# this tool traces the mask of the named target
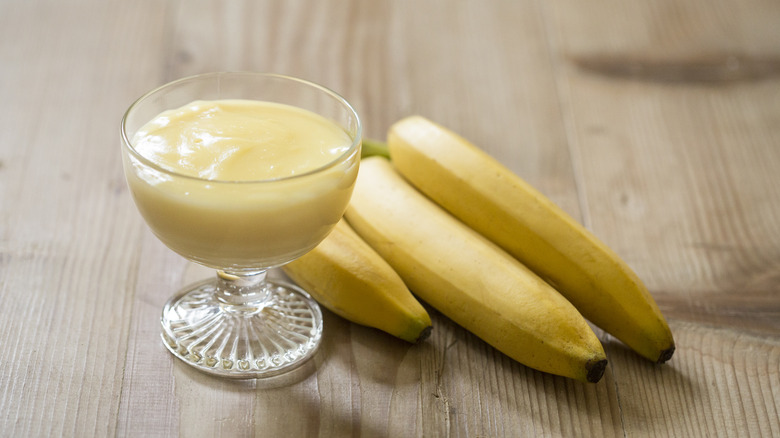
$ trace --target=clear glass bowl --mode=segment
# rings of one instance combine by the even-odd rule
[[[255,378],[274,376],[293,369],[311,357],[318,347],[322,332],[322,317],[318,306],[307,293],[293,284],[267,280],[267,271],[300,257],[324,239],[342,216],[351,196],[359,165],[362,128],[358,115],[346,100],[331,90],[310,82],[282,75],[245,72],[219,72],[184,78],[150,91],[130,106],[121,122],[122,153],[126,179],[137,208],[154,234],[168,247],[185,258],[216,270],[216,277],[186,287],[167,302],[162,313],[162,337],[166,346],[176,357],[205,372],[228,377]],[[163,111],[180,107],[194,100],[246,99],[275,102],[306,109],[328,119],[343,129],[353,141],[345,153],[323,166],[299,175],[264,180],[236,181],[204,179],[168,170],[140,154],[131,142],[136,131]]]

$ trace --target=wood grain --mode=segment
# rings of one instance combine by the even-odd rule
[[[427,437],[522,436],[711,437],[780,436],[780,103],[780,4],[772,0],[549,1],[342,1],[268,0],[208,1],[33,0],[0,2],[0,431],[7,436],[422,436]],[[158,336],[162,303],[177,289],[212,273],[171,253],[146,229],[126,190],[120,163],[118,123],[127,106],[143,92],[177,77],[213,70],[273,71],[307,78],[339,91],[358,108],[369,136],[381,139],[392,122],[406,115],[421,114],[460,132],[544,192],[625,258],[646,283],[669,320],[677,341],[677,354],[666,367],[649,364],[597,328],[611,362],[602,382],[589,386],[531,370],[511,360],[429,307],[436,328],[429,340],[414,346],[325,312],[326,336],[316,358],[295,373],[266,381],[222,381],[191,370],[168,355]]]
[[[110,14],[123,12],[119,4],[101,6],[83,2],[58,9],[45,2],[14,2],[2,4],[2,118],[1,186],[2,218],[2,269],[0,318],[3,322],[0,385],[4,433],[32,436],[62,435],[79,436],[112,434],[115,428],[128,329],[131,296],[122,288],[137,275],[138,240],[141,228],[123,189],[116,133],[123,106],[141,88],[130,90],[135,82],[111,46],[99,44],[100,39],[119,42],[136,16],[130,10],[126,21]],[[102,68],[93,68],[97,60],[103,60]],[[124,83],[128,88],[117,89],[116,82]]]

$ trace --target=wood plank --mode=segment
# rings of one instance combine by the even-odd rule
[[[165,299],[178,289],[183,264],[181,258],[164,247],[148,230],[136,211],[133,217],[136,223],[143,231],[138,239],[141,245],[136,251],[136,256],[139,260],[132,279],[124,286],[133,296],[131,313],[128,317],[130,325],[126,355],[123,362],[124,374],[117,421],[116,436],[176,436],[180,429],[180,398],[170,396],[177,390],[173,376],[174,362],[161,342],[159,319]]]
[[[677,337],[678,353],[669,366],[657,367],[636,359],[634,354],[620,346],[611,346],[609,352],[620,398],[620,406],[627,436],[713,437],[722,436],[775,436],[780,430],[780,385],[780,343],[778,339],[752,335],[728,328],[683,322],[674,322],[672,327]]]
[[[22,436],[82,436],[114,434],[132,295],[120,287],[132,279],[137,262],[138,224],[124,194],[117,129],[122,112],[140,79],[119,60],[122,40],[133,31],[133,23],[152,20],[143,13],[156,10],[149,1],[146,9],[126,7],[126,2],[80,2],[58,6],[48,2],[7,2],[2,5],[0,33],[2,66],[0,70],[3,104],[0,108],[0,159],[3,163],[0,175],[2,278],[0,282],[2,333],[0,380],[4,433]],[[140,69],[151,64],[141,52],[136,60]],[[136,41],[147,44],[157,36],[151,32]],[[118,42],[115,46],[102,44],[106,41]]]

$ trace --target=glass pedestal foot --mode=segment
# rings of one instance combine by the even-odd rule
[[[263,289],[261,295],[238,303],[224,298],[224,282],[230,276],[221,273],[217,278],[200,282],[186,288],[166,303],[161,318],[163,342],[172,354],[199,370],[224,377],[241,378],[261,378],[275,376],[292,370],[303,364],[314,355],[320,343],[322,331],[322,316],[319,305],[305,292],[292,284],[262,279]]]

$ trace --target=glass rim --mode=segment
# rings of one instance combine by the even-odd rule
[[[341,95],[329,88],[311,81],[289,75],[264,72],[240,71],[221,71],[204,73],[183,77],[163,84],[148,91],[135,100],[123,114],[120,124],[120,134],[123,146],[135,158],[147,166],[165,174],[175,177],[216,184],[253,184],[289,181],[320,173],[345,161],[356,152],[362,142],[362,122],[359,115],[352,105]],[[249,76],[273,78],[291,81],[317,89],[332,97],[346,108],[355,117],[356,127],[355,135],[349,148],[337,157],[323,165],[303,173],[280,177],[252,180],[241,180],[209,179],[182,173],[163,167],[139,153],[135,148],[128,137],[126,122],[129,115],[138,105],[155,94],[162,90],[190,80],[208,77],[218,77],[227,75]]]

